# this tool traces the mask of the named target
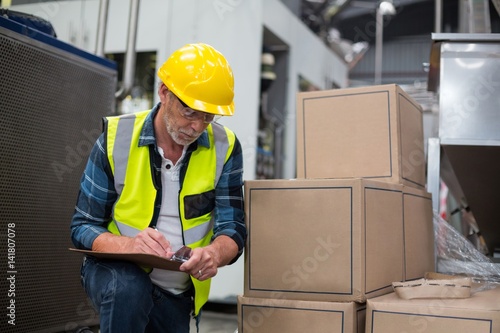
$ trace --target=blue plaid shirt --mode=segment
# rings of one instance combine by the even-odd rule
[[[117,198],[117,193],[114,186],[114,181],[109,164],[106,150],[104,134],[103,132],[96,142],[91,152],[84,172],[81,179],[80,189],[71,225],[71,238],[73,243],[77,248],[90,249],[95,238],[104,232],[108,232],[107,225],[111,220],[112,208]],[[214,211],[215,215],[214,232],[213,238],[223,235],[231,237],[238,244],[239,253],[235,260],[240,256],[244,248],[247,233],[244,221],[243,182],[243,162],[241,144],[236,140],[233,151],[225,164],[219,181],[215,190],[216,207]],[[153,125],[153,119],[159,107],[158,103],[146,118],[139,141],[139,146],[150,146],[154,156],[153,160],[156,182],[159,187],[157,195],[161,195],[161,157],[158,153]],[[190,154],[197,149],[198,145],[209,147],[209,142],[207,130],[195,142],[188,147],[185,158],[181,162],[181,176],[187,167]],[[157,200],[158,204],[155,207],[155,216],[158,216],[161,200]]]

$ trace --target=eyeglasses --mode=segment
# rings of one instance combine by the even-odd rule
[[[176,98],[182,106],[182,107],[183,108],[179,109],[179,113],[186,119],[190,121],[195,121],[202,120],[205,124],[209,124],[217,121],[221,116],[216,115],[200,111],[196,111],[192,109],[186,104],[178,97],[174,94],[171,92],[173,96],[177,97]]]

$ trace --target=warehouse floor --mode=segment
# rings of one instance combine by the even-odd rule
[[[210,311],[204,311],[200,322],[199,333],[236,333],[238,326],[237,319],[237,315],[234,313],[229,313]],[[196,326],[193,320],[191,327],[191,333],[196,333]]]
[[[203,311],[202,318],[200,322],[199,333],[233,333],[237,332],[238,325],[237,318],[236,309],[236,305],[227,306],[219,307],[210,307],[209,303],[209,309]],[[192,319],[190,333],[197,333],[195,321]],[[98,327],[94,327],[90,329],[93,333],[98,333],[100,332]]]

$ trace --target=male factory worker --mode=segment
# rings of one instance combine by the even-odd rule
[[[176,333],[189,332],[191,314],[199,318],[200,310],[209,297],[210,279],[217,274],[218,267],[233,263],[241,255],[246,240],[242,186],[242,149],[234,133],[227,128],[215,122],[218,116],[229,116],[234,114],[233,91],[234,84],[232,71],[223,55],[208,44],[187,44],[174,52],[157,72],[162,84],[158,87],[159,103],[151,110],[123,116],[109,117],[105,120],[104,131],[94,146],[84,173],[71,228],[72,241],[78,248],[104,252],[148,253],[170,258],[183,244],[192,248],[191,257],[179,267],[182,272],[159,269],[148,269],[126,261],[101,260],[91,256],[86,257],[82,266],[82,285],[99,313],[101,332],[169,332]]]

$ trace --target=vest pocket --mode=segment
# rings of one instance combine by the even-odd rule
[[[211,190],[200,194],[188,195],[184,197],[184,215],[186,219],[190,219],[202,216],[211,212],[215,207],[215,190]]]

